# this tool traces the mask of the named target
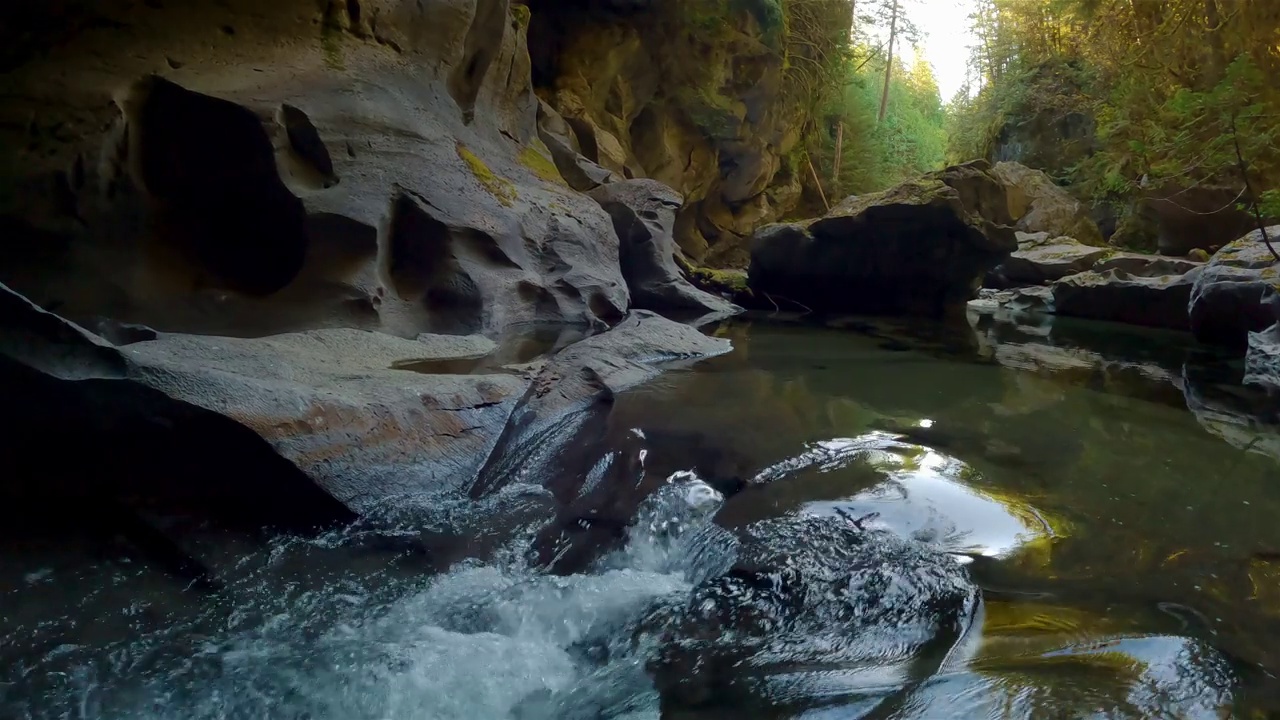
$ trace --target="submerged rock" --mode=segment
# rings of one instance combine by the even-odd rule
[[[988,173],[986,163],[977,162],[948,169],[876,194],[847,199],[821,218],[796,224],[771,225],[761,229],[752,237],[749,285],[756,294],[788,301],[821,312],[936,314],[971,299],[981,276],[1018,248],[1009,220],[1003,186]]]
[[[893,716],[905,720],[923,720],[940,717],[998,717],[1023,720],[1054,716],[1069,707],[1083,716],[1090,712],[1119,720],[1171,717],[1211,720],[1229,713],[1237,680],[1226,657],[1207,644],[1190,638],[1168,635],[1100,631],[1097,627],[1078,627],[1065,609],[1031,605],[1011,619],[1004,603],[990,603],[981,634],[975,633],[971,658],[930,679],[896,702]]]
[[[720,710],[768,707],[781,708],[820,696],[829,701],[837,697],[884,698],[911,684],[926,668],[914,666],[924,653],[933,667],[967,631],[979,602],[978,592],[962,566],[950,557],[880,531],[865,529],[841,517],[796,516],[755,523],[741,531],[737,560],[727,573],[698,586],[687,603],[667,611],[661,660],[652,667],[667,708],[711,707]]]
[[[1214,254],[1197,279],[1191,295],[1189,309],[1191,330],[1199,341],[1244,349],[1250,332],[1262,331],[1280,318],[1280,314],[1267,304],[1271,298],[1275,298],[1280,287],[1280,265],[1262,240],[1260,233],[1256,230],[1230,243]],[[1268,235],[1280,252],[1280,225],[1268,228]]]
[[[1188,330],[1187,308],[1199,270],[1182,275],[1168,275],[1152,277],[1132,276],[1122,270],[1114,269],[1104,272],[1091,271],[1068,276],[1052,285],[1056,315],[1126,323],[1148,327],[1176,330]]]

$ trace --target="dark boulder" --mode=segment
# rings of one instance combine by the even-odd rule
[[[947,169],[880,193],[847,199],[821,218],[800,223],[765,226],[752,237],[748,284],[756,294],[801,305],[820,312],[857,312],[895,314],[937,314],[971,299],[984,274],[1017,249],[1003,185],[990,174],[984,161]]]

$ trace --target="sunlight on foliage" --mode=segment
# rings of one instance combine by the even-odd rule
[[[1280,180],[1280,86],[1274,80],[1280,72],[1280,5],[1270,0],[1137,0],[1112,4],[1090,0],[978,0],[972,23],[978,42],[970,59],[970,84],[948,105],[949,158],[992,157],[1009,128],[1042,116],[1053,122],[1075,112],[1097,123],[1091,146],[1048,171],[1096,198],[1119,202],[1146,193],[1170,194],[1205,183],[1244,191],[1246,179],[1253,184],[1264,215],[1280,212],[1280,197],[1274,189]]]

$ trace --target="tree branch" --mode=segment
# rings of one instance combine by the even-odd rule
[[[1243,156],[1236,126],[1236,113],[1234,110],[1230,116],[1230,127],[1239,169],[1243,178],[1245,189],[1249,194],[1251,208],[1261,238],[1275,260],[1280,264],[1280,255],[1273,246],[1268,235],[1264,220],[1262,216],[1258,198],[1254,193],[1249,179],[1248,168]]]

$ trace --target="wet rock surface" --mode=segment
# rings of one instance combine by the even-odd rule
[[[951,558],[902,541],[886,533],[862,529],[849,518],[795,517],[759,522],[741,530],[736,562],[727,573],[694,589],[691,599],[669,621],[674,630],[662,653],[657,679],[671,708],[713,704],[717,709],[779,706],[822,691],[823,684],[841,688],[839,695],[886,695],[913,682],[924,667],[909,667],[923,651],[935,667],[970,626],[979,598],[964,569]]]

